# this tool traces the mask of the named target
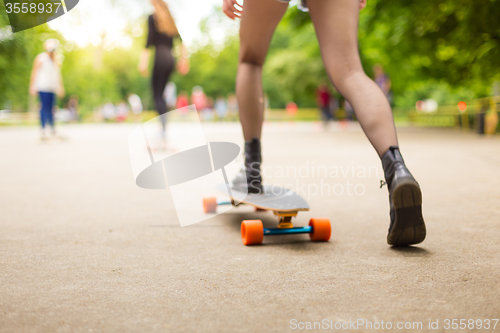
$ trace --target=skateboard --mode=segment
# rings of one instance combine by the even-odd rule
[[[50,136],[46,136],[42,137],[39,139],[40,143],[51,143],[56,141],[61,142],[66,142],[68,141],[68,137],[63,135],[55,135]]]
[[[215,213],[218,205],[229,205],[238,206],[243,204],[255,207],[256,211],[272,211],[278,219],[278,224],[277,228],[264,228],[261,220],[243,220],[241,224],[241,234],[243,245],[251,245],[262,244],[264,236],[277,235],[302,234],[309,234],[311,240],[316,242],[321,241],[329,241],[331,234],[331,225],[328,218],[311,218],[307,227],[293,227],[292,218],[297,216],[300,211],[309,211],[309,205],[301,196],[291,190],[277,186],[263,186],[263,194],[249,194],[235,190],[226,184],[222,184],[216,187],[218,191],[231,200],[219,200],[215,197],[205,197],[203,200],[203,208],[205,213]]]

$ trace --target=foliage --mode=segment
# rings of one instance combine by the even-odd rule
[[[48,29],[46,25],[39,26],[33,29],[14,34],[11,31],[5,11],[4,10],[0,16],[0,110],[7,106],[16,110],[26,110],[28,106],[28,100],[29,96],[28,91],[30,74],[34,58],[41,50],[41,40],[52,38],[62,39],[57,32]]]
[[[360,54],[367,74],[372,75],[372,65],[381,63],[391,78],[395,105],[401,107],[412,107],[417,99],[434,98],[441,103],[490,95],[492,83],[500,78],[500,0],[442,0],[438,2],[431,0],[369,0],[367,8],[361,12],[359,34]],[[83,110],[89,112],[107,102],[118,102],[125,99],[130,92],[141,96],[146,108],[153,108],[149,78],[142,78],[137,71],[139,55],[145,44],[145,33],[137,38],[130,33],[133,43],[129,48],[118,47],[106,48],[102,45],[91,45],[81,48],[64,39],[59,33],[44,25],[15,34],[8,34],[8,21],[4,10],[0,15],[0,110],[9,101],[13,110],[28,110],[28,84],[34,57],[43,50],[43,41],[50,37],[59,39],[64,60],[62,70],[67,95],[59,103],[61,107],[71,95],[78,95]],[[292,6],[277,29],[271,44],[264,72],[264,88],[272,107],[281,108],[289,101],[294,101],[301,107],[315,107],[315,90],[319,83],[328,81],[321,59],[318,45],[309,15]],[[201,38],[190,48],[190,72],[185,77],[175,73],[172,78],[180,91],[190,92],[194,86],[202,86],[209,97],[215,98],[234,93],[238,59],[239,42],[236,33],[229,33],[223,42],[212,40],[210,32],[214,25],[222,26],[228,21],[216,7],[200,25]],[[146,24],[145,17],[142,24],[144,32]]]
[[[396,106],[412,106],[417,99],[434,98],[441,102],[485,96],[491,94],[491,85],[500,78],[500,0],[480,0],[476,1],[460,0],[442,0],[437,2],[433,0],[369,0],[367,7],[360,13],[359,41],[361,57],[366,71],[371,76],[371,67],[377,63],[381,63],[391,78]],[[297,29],[307,29],[311,24],[309,15],[293,10],[286,19]]]

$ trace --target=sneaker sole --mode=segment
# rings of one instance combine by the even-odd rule
[[[393,227],[387,237],[387,241],[389,245],[398,246],[404,246],[421,243],[426,238],[426,229],[422,213],[422,196],[420,188],[415,182],[408,181],[398,184],[394,190],[392,197],[393,203],[395,210],[395,219]]]

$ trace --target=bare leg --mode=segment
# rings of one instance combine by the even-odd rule
[[[422,213],[422,194],[418,184],[407,168],[399,151],[394,123],[390,106],[384,94],[371,79],[366,76],[362,68],[358,52],[357,35],[359,12],[359,3],[355,0],[308,0],[308,5],[318,38],[325,66],[334,85],[353,107],[357,117],[367,136],[381,158],[385,176],[389,191],[390,211],[391,221],[387,238],[388,244],[401,246],[420,243],[425,239],[426,231]]]
[[[260,141],[264,114],[264,97],[262,83],[262,69],[275,28],[287,10],[288,4],[279,2],[275,0],[244,0],[240,31],[240,48],[238,72],[236,86],[236,92],[239,108],[239,113],[245,141],[245,165],[237,176],[232,181],[233,187],[242,191],[246,190],[250,193],[258,194],[262,193],[262,179],[260,168],[262,162]]]
[[[398,145],[394,122],[389,102],[378,86],[364,73],[359,56],[358,47],[358,35],[359,3],[355,0],[311,0],[307,2],[314,25],[319,42],[323,60],[327,71],[333,83],[338,90],[351,104],[360,123],[365,133],[380,157],[392,146]]]
[[[262,82],[262,69],[275,28],[283,16],[287,9],[288,5],[274,0],[245,0],[243,9],[244,13],[241,20],[240,33],[240,50],[238,71],[236,87],[236,93],[239,105],[240,119],[242,125],[244,137],[246,141],[261,137],[264,109],[264,100]]]

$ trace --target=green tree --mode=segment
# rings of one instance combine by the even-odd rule
[[[43,41],[50,38],[54,38],[62,40],[60,34],[48,28],[46,24],[28,30],[13,34],[8,23],[9,22],[5,10],[1,10],[0,19],[0,108],[7,106],[14,110],[19,111],[27,110],[29,99],[29,80],[33,62],[37,54],[43,52]]]

